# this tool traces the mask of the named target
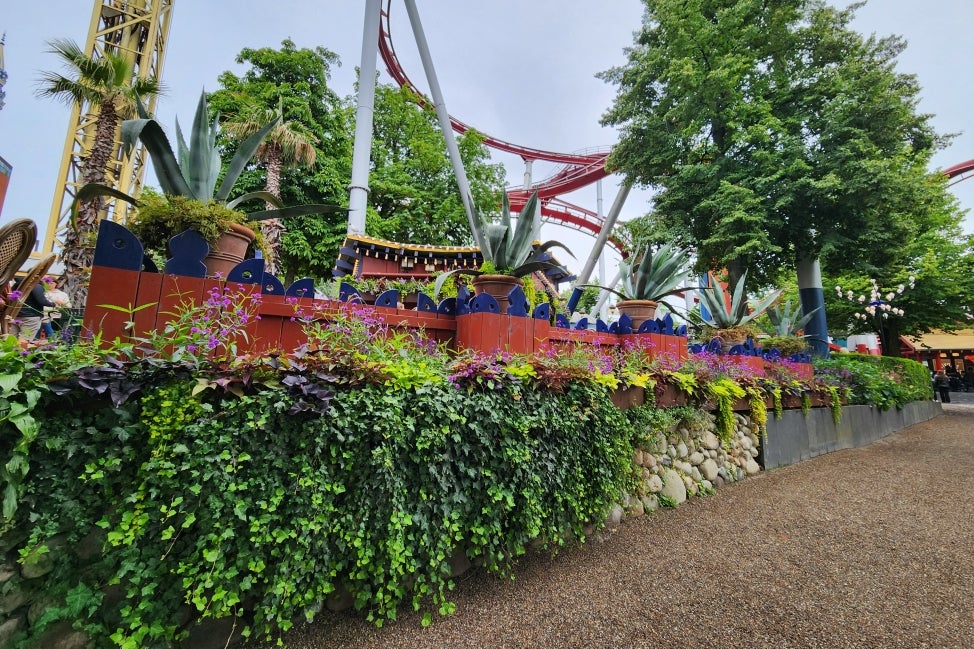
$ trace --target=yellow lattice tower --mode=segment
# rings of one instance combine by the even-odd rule
[[[173,0],[96,0],[85,46],[92,58],[101,57],[107,51],[125,55],[132,63],[135,76],[159,81],[169,29]],[[81,105],[75,104],[72,111],[58,175],[58,181],[41,252],[58,252],[63,242],[63,232],[68,223],[71,205],[81,180],[81,165],[93,145],[98,106],[85,103]],[[136,197],[141,189],[147,156],[140,144],[128,157],[123,156],[119,129],[116,133],[115,155],[106,172],[105,184]],[[107,198],[102,218],[124,222],[127,214],[128,203]],[[146,105],[151,115],[154,111],[156,97],[151,97]]]

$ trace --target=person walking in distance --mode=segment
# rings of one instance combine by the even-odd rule
[[[940,400],[943,403],[950,403],[950,384],[949,379],[944,371],[940,370],[935,373],[934,378],[934,387],[939,394]]]

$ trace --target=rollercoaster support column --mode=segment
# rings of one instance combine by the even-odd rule
[[[610,295],[609,291],[603,290],[600,293],[598,301],[591,311],[589,315],[590,318],[598,317],[602,312]],[[615,287],[621,279],[621,273],[617,272],[615,276],[607,286]]]
[[[376,62],[378,51],[381,0],[366,0],[361,56],[355,132],[349,202],[349,218],[347,232],[351,234],[365,234],[366,210],[368,194],[369,166],[372,139],[376,77]]]
[[[474,209],[472,196],[449,116],[434,67],[421,21],[414,0],[404,0],[405,5],[429,86],[438,120],[455,174],[458,187],[476,245],[483,251],[485,245],[480,234],[481,230],[479,218]]]
[[[805,328],[805,333],[814,354],[823,358],[827,358],[829,354],[828,337],[822,281],[819,259],[806,258],[799,261],[797,265],[797,274],[800,297],[803,313],[807,314],[815,311]]]
[[[585,265],[575,281],[572,293],[568,301],[567,306],[569,313],[573,313],[581,297],[584,287],[588,282],[592,272],[601,255],[608,237],[611,232],[631,189],[630,183],[624,183],[620,189],[598,235]],[[620,280],[616,279],[612,287]],[[607,296],[607,292],[602,291]],[[603,305],[604,300],[600,300]]]
[[[596,212],[599,219],[604,219],[603,202],[603,182],[600,178],[596,184],[596,192],[597,196],[596,203]],[[604,246],[598,258],[599,270],[599,284],[605,287],[606,277],[606,258]],[[606,319],[606,313],[604,308],[599,310],[599,317],[604,320]]]

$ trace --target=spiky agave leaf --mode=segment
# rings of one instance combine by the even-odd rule
[[[155,119],[135,119],[123,121],[122,128],[123,146],[128,153],[138,139],[142,142],[150,156],[158,179],[164,193],[172,195],[180,195],[197,198],[186,181],[183,175],[176,157],[161,125]]]
[[[746,324],[763,313],[781,294],[781,289],[777,289],[755,301],[749,301],[745,298],[744,289],[747,275],[746,271],[740,279],[729,304],[727,302],[727,294],[719,282],[711,276],[713,281],[711,286],[701,290],[699,294],[702,304],[710,314],[710,318],[703,320],[704,324],[720,329],[732,328]]]

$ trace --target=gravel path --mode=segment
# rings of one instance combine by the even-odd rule
[[[467,647],[681,647],[974,648],[974,406],[945,405],[943,416],[899,432],[865,448],[837,452],[724,487],[716,495],[693,500],[679,508],[627,521],[603,542],[591,542],[555,556],[532,556],[521,560],[514,580],[501,580],[474,570],[463,577],[455,592],[456,614],[423,629],[418,615],[410,613],[378,630],[355,614],[321,614],[313,624],[289,633],[284,640],[292,648]]]

